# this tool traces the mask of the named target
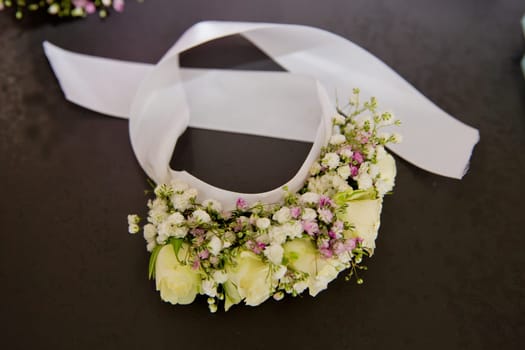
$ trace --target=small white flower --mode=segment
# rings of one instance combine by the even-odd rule
[[[185,220],[184,216],[178,212],[176,212],[172,214],[167,218],[167,221],[174,225],[178,225],[183,223]]]
[[[372,178],[374,178],[378,175],[380,170],[378,165],[376,164],[371,164],[369,167],[369,173]]]
[[[273,244],[269,246],[267,246],[264,250],[264,254],[269,260],[271,262],[276,265],[280,265],[282,261],[284,250],[282,246]]]
[[[322,162],[323,165],[326,166],[331,169],[335,169],[339,164],[340,160],[340,158],[336,153],[330,152],[332,153],[328,153],[323,157]]]
[[[197,197],[198,193],[197,189],[193,188],[190,188],[184,192],[184,194],[188,200],[191,199],[195,199]]]
[[[321,166],[318,162],[314,162],[310,169],[310,175],[312,176],[316,175],[320,172],[321,168]]]
[[[395,143],[401,143],[403,140],[403,136],[401,134],[397,133],[393,133],[392,135],[394,140],[392,141]]]
[[[349,166],[348,165],[344,165],[340,167],[337,170],[338,175],[345,180],[351,175],[351,171]]]
[[[207,246],[209,250],[212,255],[218,255],[222,249],[223,248],[223,244],[221,240],[221,239],[216,236],[213,236]]]
[[[337,145],[344,143],[346,141],[346,137],[344,135],[340,134],[334,134],[336,135],[332,135],[330,139],[330,144]]]
[[[218,270],[213,273],[213,276],[212,276],[216,283],[221,284],[227,281],[228,280],[228,276],[226,272],[221,270]]]
[[[173,206],[177,211],[181,211],[182,212],[189,208],[191,204],[188,197],[183,194],[177,194],[173,195],[171,199],[172,199]]]
[[[287,207],[283,207],[273,215],[273,219],[281,224],[287,222],[291,220],[291,212],[289,208]]]
[[[136,215],[135,214],[131,215],[128,215],[127,217],[128,225],[137,224],[140,222],[140,218]]]
[[[381,132],[383,133],[379,133],[378,137],[384,139],[384,140],[388,140],[391,136],[391,134],[387,132]]]
[[[315,220],[317,216],[317,212],[313,209],[309,208],[305,208],[302,215],[302,219],[306,221],[313,221]]]
[[[295,222],[290,222],[286,224],[281,227],[281,230],[286,233],[287,236],[292,239],[299,237],[303,232],[303,228],[300,222],[298,221],[293,221]]]
[[[203,280],[202,283],[202,290],[204,293],[206,295],[213,298],[214,297],[217,295],[217,287],[214,281],[212,280]]]
[[[301,202],[308,204],[317,204],[319,200],[320,197],[319,194],[311,192],[308,192],[301,195],[301,199],[300,197]]]
[[[102,0],[103,5],[107,7],[109,7],[111,4],[112,0]]]
[[[349,123],[345,126],[344,131],[345,133],[349,133],[353,131],[355,128],[355,126],[351,123]]]
[[[259,229],[263,229],[263,230],[268,228],[269,227],[271,223],[270,219],[266,218],[258,218],[256,221],[256,225]]]
[[[154,225],[150,224],[146,224],[143,229],[144,229],[144,238],[148,243],[154,240],[154,239],[156,235],[156,230]]]
[[[273,279],[276,280],[280,280],[285,275],[287,271],[287,267],[283,265],[280,265],[274,272],[272,276]]]
[[[285,231],[284,231],[282,227],[275,226],[271,226],[268,234],[271,244],[275,245],[279,245],[283,244],[286,240],[287,235]]]
[[[208,224],[211,220],[211,218],[208,213],[203,210],[199,209],[196,209],[192,214],[193,219],[200,223]]]
[[[344,158],[351,159],[353,155],[353,151],[348,147],[344,147],[340,152],[340,153]]]
[[[148,252],[152,252],[157,245],[155,241],[153,240],[149,242],[148,243],[146,247],[146,248]]]
[[[371,188],[373,184],[372,177],[368,174],[364,173],[359,175],[358,174],[357,180],[359,189],[365,190]]]
[[[209,208],[214,211],[216,212],[220,212],[222,211],[222,207],[221,203],[216,200],[212,199],[208,199],[204,201],[203,200],[202,204],[204,207]]]
[[[177,227],[173,228],[170,234],[172,236],[178,238],[183,238],[187,235],[188,231],[188,228],[186,227]]]
[[[340,176],[338,175],[334,175],[330,177],[331,185],[336,191],[337,192],[343,192],[351,188],[348,184],[347,181]],[[331,196],[334,193],[330,193]]]
[[[383,146],[377,146],[376,149],[376,159],[378,160],[382,159],[386,156],[388,155],[388,154]]]
[[[293,285],[293,289],[299,294],[301,294],[308,286],[308,282],[306,281],[299,281]]]
[[[173,179],[170,184],[173,190],[174,191],[180,193],[184,192],[189,186],[185,183],[179,180],[175,179]]]
[[[338,114],[333,117],[333,121],[335,125],[344,125],[346,120],[342,115]]]
[[[138,233],[140,229],[139,225],[135,224],[132,224],[128,226],[128,231],[130,234],[134,234]]]

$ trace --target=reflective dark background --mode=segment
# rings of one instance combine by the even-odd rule
[[[0,13],[0,342],[5,349],[170,349],[300,349],[522,349],[525,332],[525,243],[524,196],[525,82],[518,63],[525,49],[519,21],[525,10],[523,1],[456,0],[356,1],[203,1],[148,0],[142,4],[127,0],[125,12],[102,21],[95,17],[61,23],[39,20],[16,22],[7,13]],[[104,117],[66,102],[40,47],[44,39],[73,51],[119,59],[155,63],[186,28],[204,19],[259,21],[313,25],[342,35],[377,55],[444,110],[480,130],[481,138],[472,158],[470,171],[462,181],[435,176],[399,160],[395,195],[386,199],[377,249],[361,287],[340,278],[314,300],[308,296],[268,302],[256,308],[235,307],[229,312],[209,315],[204,297],[188,307],[164,304],[146,277],[148,256],[143,239],[127,235],[126,215],[131,212],[145,213],[146,178],[131,151],[126,121]],[[171,165],[188,170],[212,184],[239,191],[260,191],[282,184],[297,170],[309,148],[308,144],[191,129],[181,139]],[[185,66],[266,69],[280,69],[240,38],[234,36],[184,54],[182,61]]]

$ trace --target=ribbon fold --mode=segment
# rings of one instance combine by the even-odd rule
[[[44,49],[68,101],[107,115],[130,119],[130,137],[137,159],[148,175],[157,182],[164,182],[174,177],[180,178],[200,190],[203,196],[229,202],[241,195],[248,200],[276,201],[281,193],[280,188],[260,194],[241,194],[223,190],[204,183],[186,172],[178,172],[169,168],[169,162],[178,137],[183,133],[187,126],[313,142],[313,147],[297,175],[286,184],[292,191],[300,188],[321,148],[328,141],[336,96],[328,93],[337,91],[338,96],[350,96],[352,88],[359,87],[365,99],[375,95],[381,106],[386,106],[403,120],[399,131],[404,137],[403,143],[390,146],[391,150],[405,160],[432,173],[459,179],[466,173],[473,146],[480,140],[477,130],[455,119],[431,102],[378,58],[346,39],[321,29],[298,25],[234,22],[201,22],[189,28],[167,52],[157,65],[128,62],[72,53],[45,42]],[[178,55],[184,51],[212,40],[239,33],[246,38],[289,72],[260,72],[180,68]]]

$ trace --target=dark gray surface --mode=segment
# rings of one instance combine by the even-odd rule
[[[129,1],[125,12],[102,22],[95,18],[61,24],[18,24],[0,12],[0,281],[0,330],[2,349],[108,349],[221,348],[236,349],[344,349],[353,348],[382,349],[516,349],[523,347],[525,299],[525,229],[523,197],[525,116],[525,83],[518,64],[525,47],[518,20],[525,9],[522,1],[248,1],[148,1],[141,5]],[[395,195],[386,200],[376,255],[369,262],[363,287],[339,279],[315,299],[306,297],[266,303],[257,308],[235,307],[228,313],[209,314],[204,299],[184,308],[162,303],[146,275],[148,256],[141,238],[127,235],[125,217],[130,212],[144,212],[146,180],[131,151],[126,121],[103,117],[66,102],[40,48],[44,39],[77,52],[154,63],[186,28],[202,19],[242,20],[308,24],[326,29],[351,39],[381,58],[444,110],[480,130],[481,140],[474,153],[469,174],[461,181],[434,176],[400,161]],[[284,179],[298,167],[309,145],[194,130],[185,135],[173,165],[185,168],[215,184],[233,189],[258,191]],[[206,53],[187,58],[187,65],[230,65],[230,59]],[[247,167],[239,153],[259,155]],[[243,55],[250,60],[258,56],[248,49]]]

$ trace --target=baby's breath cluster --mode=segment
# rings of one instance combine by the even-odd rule
[[[0,11],[6,9],[13,9],[17,19],[22,19],[26,13],[41,11],[46,11],[48,14],[59,17],[83,17],[87,15],[97,13],[102,18],[106,18],[111,11],[121,12],[124,10],[125,0],[0,0]]]
[[[357,275],[363,257],[373,254],[379,223],[383,195],[392,190],[396,173],[394,160],[383,147],[387,144],[400,141],[400,136],[380,131],[384,127],[398,123],[390,113],[378,113],[375,99],[368,100],[361,106],[359,102],[359,91],[355,90],[347,108],[339,109],[333,120],[333,135],[312,167],[308,178],[300,191],[293,193],[284,188],[282,202],[275,204],[246,202],[243,198],[237,199],[233,210],[224,210],[221,203],[213,199],[200,200],[197,190],[178,180],[155,186],[153,199],[149,200],[147,221],[141,228],[151,254],[149,272],[150,278],[154,278],[162,299],[173,304],[189,304],[200,294],[206,295],[210,311],[215,312],[220,302],[224,303],[225,310],[242,301],[251,306],[258,305],[271,297],[279,301],[287,294],[296,296],[307,290],[314,297],[344,270],[348,270],[348,277],[355,275],[358,283],[363,281]],[[129,233],[140,232],[139,217],[131,214],[128,218]]]

